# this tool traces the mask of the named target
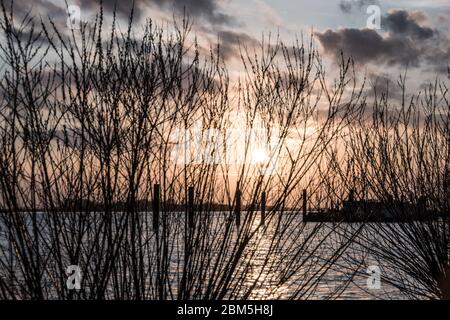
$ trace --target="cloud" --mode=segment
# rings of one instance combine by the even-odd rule
[[[41,16],[53,18],[66,18],[65,9],[65,4],[60,6],[54,4],[53,2],[45,0],[37,0],[33,1],[21,0],[4,0],[5,9],[9,12],[11,5],[11,1],[14,5],[12,6],[14,14],[22,18],[25,14],[29,14],[33,16]]]
[[[413,42],[409,39],[391,36],[384,38],[375,31],[368,29],[361,29],[345,28],[337,31],[327,30],[322,33],[315,33],[326,53],[340,60],[340,55],[341,51],[352,56],[356,63],[363,64],[369,62],[384,62],[388,64],[417,64],[419,53]]]
[[[239,55],[239,50],[240,46],[247,47],[251,46],[255,46],[259,44],[259,41],[247,34],[242,32],[238,32],[227,30],[218,31],[217,35],[219,39],[220,47],[220,53],[223,58],[227,60],[238,57]]]
[[[5,7],[8,12],[13,2],[13,12],[15,16],[21,18],[28,14],[34,18],[43,17],[45,22],[47,17],[53,21],[57,27],[65,26],[68,18],[67,7],[69,5],[75,5],[80,7],[81,20],[85,20],[90,12],[94,12],[97,13],[100,8],[100,1],[82,0],[67,0],[67,6],[65,1],[61,1],[56,3],[46,0],[37,0],[33,1],[23,0],[5,0]],[[111,14],[115,9],[119,18],[127,19],[129,16],[133,8],[133,2],[112,0],[103,0],[102,2],[104,13]],[[144,10],[143,5],[144,1],[135,1],[134,8],[134,17],[137,21],[140,19]]]
[[[132,10],[134,15],[133,18],[137,21],[146,16],[148,10],[152,4],[171,13],[183,14],[184,10],[191,17],[204,19],[212,24],[219,25],[232,25],[236,23],[235,18],[221,11],[220,0],[137,0],[131,1],[109,0],[103,0],[102,5],[105,13],[112,14],[115,10],[119,18],[128,19]],[[66,3],[62,1],[56,4],[48,0],[36,0],[32,2],[25,0],[13,0],[15,12],[22,15],[28,12],[44,16],[48,16],[53,19],[67,19],[66,8]],[[82,15],[89,11],[97,11],[100,7],[100,1],[84,0],[72,0],[66,2],[70,5],[79,5]],[[5,7],[9,7],[11,0],[6,0]]]
[[[128,19],[133,10],[133,19],[138,21],[145,16],[146,4],[145,0],[124,1],[116,0],[102,0],[102,6],[105,13],[110,14],[116,12],[117,17],[124,19]],[[100,8],[100,1],[84,0],[73,0],[68,2],[69,5],[76,5],[80,6],[81,11],[82,15],[87,11],[92,11],[97,12]],[[62,7],[66,8],[63,0],[62,2]]]
[[[420,24],[428,20],[426,15],[419,11],[409,12],[402,10],[393,10],[382,18],[382,25],[387,33],[381,34],[374,30],[366,29],[344,28],[336,30],[328,30],[315,33],[326,54],[332,56],[338,61],[341,57],[341,52],[352,57],[357,64],[373,63],[378,64],[419,67],[423,63],[434,71],[441,73],[446,72],[446,67],[450,58],[450,37],[433,29]]]
[[[204,19],[213,24],[220,25],[232,25],[236,23],[235,18],[222,12],[221,13],[219,2],[218,0],[148,0],[157,5],[161,8],[168,9],[174,11],[178,13],[183,13],[185,9],[187,14],[196,18],[200,18]]]
[[[387,14],[382,20],[382,24],[384,28],[395,34],[399,34],[409,36],[414,39],[426,39],[431,38],[434,34],[433,29],[427,27],[423,27],[418,24],[419,21],[426,21],[426,16],[422,12],[418,11],[410,14],[406,11],[402,10],[394,10]]]
[[[351,14],[354,10],[358,10],[360,11],[366,8],[371,5],[379,5],[379,1],[377,0],[341,0],[338,5],[341,11],[347,14]]]
[[[365,91],[366,96],[372,98],[376,97],[380,98],[380,95],[384,95],[388,94],[390,98],[398,100],[402,99],[402,89],[392,78],[390,74],[380,71],[372,72],[367,75],[368,83],[366,84]]]

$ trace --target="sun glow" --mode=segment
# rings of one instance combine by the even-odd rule
[[[252,156],[252,163],[255,164],[261,164],[267,161],[268,159],[268,155],[265,149],[257,149],[253,151]]]

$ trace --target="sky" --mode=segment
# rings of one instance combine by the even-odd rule
[[[183,0],[134,0],[134,23],[138,26],[150,18],[160,25],[170,26],[174,13],[178,18],[185,10],[193,23],[193,33],[202,40],[202,45],[220,43],[222,56],[231,73],[238,74],[243,71],[242,64],[239,60],[239,46],[258,46],[263,35],[279,33],[282,40],[287,44],[299,37],[312,35],[316,45],[323,57],[326,67],[336,72],[341,52],[354,59],[357,70],[371,79],[391,79],[395,85],[397,77],[408,70],[408,81],[412,92],[416,92],[415,88],[423,88],[424,83],[438,78],[445,79],[449,76],[448,69],[450,62],[450,0],[401,0],[393,1],[371,0]],[[14,0],[14,12],[20,16],[28,13],[44,21],[52,19],[60,32],[69,34],[67,6],[78,5],[81,20],[90,23],[94,21],[94,16],[99,10],[98,2],[87,0],[69,0],[65,1],[49,0]],[[115,7],[119,21],[126,25],[132,6],[130,1],[103,0],[104,15],[111,20]],[[366,13],[369,6],[380,8],[380,28],[368,28],[368,20],[373,13]],[[255,153],[256,158],[264,158],[264,154]],[[241,124],[235,120],[235,124],[238,128]]]
[[[148,18],[163,23],[172,19],[173,14],[180,16],[185,10],[193,22],[193,32],[201,39],[212,44],[220,40],[224,59],[232,69],[239,69],[238,57],[239,45],[256,46],[264,35],[279,33],[284,42],[294,41],[295,37],[312,35],[329,69],[336,65],[341,52],[352,57],[359,68],[369,76],[394,78],[407,70],[413,84],[419,87],[423,82],[432,81],[437,77],[447,77],[450,60],[450,0],[401,0],[393,1],[371,0],[204,0],[134,0],[135,23],[142,23]],[[15,0],[15,11],[21,13],[31,12],[35,16],[48,17],[64,25],[67,18],[65,1],[49,0]],[[111,15],[116,5],[119,18],[125,22],[131,9],[131,2],[125,1],[103,0],[106,15]],[[67,5],[78,5],[82,20],[89,21],[98,8],[98,2],[87,0],[67,0]],[[367,21],[370,16],[366,11],[371,4],[380,7],[380,29],[368,29]]]

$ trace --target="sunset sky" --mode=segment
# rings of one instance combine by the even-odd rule
[[[410,79],[418,85],[437,76],[446,78],[450,55],[450,0],[385,1],[373,0],[329,0],[325,1],[303,0],[295,1],[278,0],[135,0],[135,23],[144,22],[148,17],[160,23],[172,19],[173,13],[181,15],[185,7],[194,24],[193,28],[196,35],[206,43],[213,43],[220,39],[223,56],[230,66],[240,67],[236,60],[239,44],[252,46],[258,43],[263,35],[280,33],[284,42],[293,41],[296,36],[308,36],[313,32],[320,51],[326,58],[327,66],[333,66],[335,58],[340,58],[340,50],[354,57],[356,63],[364,69],[369,76],[381,77],[390,75],[396,77],[408,67]],[[30,2],[25,0],[15,0],[15,12],[24,13],[31,10],[32,15],[51,18],[63,27],[67,18],[64,1],[48,0],[39,0]],[[366,12],[368,5],[378,5],[381,10],[381,30],[366,30],[366,22],[369,16]],[[79,5],[81,13],[81,19],[89,21],[98,8],[94,1],[80,0],[68,0],[68,5]],[[126,1],[117,1],[118,17],[125,22],[132,6]],[[111,14],[116,1],[108,0],[104,2],[106,16]]]
[[[450,299],[450,0],[0,0],[0,299],[49,300],[169,300],[316,299]],[[249,303],[230,315],[257,314]]]

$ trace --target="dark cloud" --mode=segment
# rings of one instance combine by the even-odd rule
[[[375,73],[371,72],[367,76],[368,81],[365,88],[365,93],[367,97],[376,98],[374,97],[380,98],[383,94],[384,96],[388,95],[391,98],[398,100],[402,99],[402,90],[400,86],[392,79],[391,75],[382,72],[380,73]]]
[[[33,17],[48,17],[57,22],[59,22],[63,20],[66,21],[66,11],[65,6],[60,6],[56,5],[52,2],[45,0],[37,0],[33,1],[23,0],[4,0],[3,2],[6,10],[9,12],[12,8],[15,17],[23,18],[27,14]]]
[[[146,10],[152,4],[170,12],[174,12],[178,14],[183,14],[184,10],[191,17],[204,19],[213,24],[222,25],[230,25],[236,23],[234,18],[220,11],[219,0],[136,0],[132,1],[118,0],[103,0],[102,3],[104,13],[111,14],[115,11],[118,17],[122,19],[128,19],[133,9],[133,18],[137,21],[145,17]],[[13,0],[15,13],[21,15],[31,12],[34,15],[48,16],[53,19],[67,19],[66,8],[66,4],[63,0],[58,5],[48,0],[37,0],[33,1],[25,0]],[[66,2],[69,5],[79,5],[82,15],[90,11],[98,11],[100,7],[100,1],[84,0],[71,0]],[[5,0],[6,7],[10,7],[11,0]]]
[[[443,36],[436,39],[433,45],[429,47],[424,49],[425,61],[431,67],[433,71],[444,74],[448,73],[447,67],[450,63],[450,39]]]
[[[379,1],[377,0],[341,0],[339,4],[339,7],[341,11],[347,14],[351,13],[355,10],[359,10],[366,9],[368,6],[373,5],[379,5]]]
[[[245,33],[226,30],[220,30],[217,34],[219,40],[220,48],[220,53],[222,57],[226,60],[228,60],[239,56],[239,50],[240,46],[244,47],[255,46],[259,44],[259,41]]]
[[[24,43],[30,41],[36,44],[41,44],[45,45],[49,44],[48,38],[46,37],[39,19],[41,19],[45,22],[49,17],[62,34],[67,30],[58,27],[66,26],[67,18],[64,8],[58,6],[53,3],[46,0],[38,0],[31,2],[24,0],[4,0],[3,3],[7,13],[13,12],[14,20],[12,31],[14,40]]]
[[[22,15],[29,12],[36,16],[50,17],[53,21],[54,19],[67,21],[67,5],[75,5],[80,7],[81,18],[90,11],[93,11],[97,12],[100,8],[100,1],[84,0],[67,0],[67,4],[65,1],[60,1],[57,5],[53,2],[46,0],[36,0],[32,1],[26,0],[12,0],[14,4],[14,10],[16,14]],[[133,8],[134,8],[134,18],[140,19],[145,7],[146,0],[125,1],[115,0],[103,0],[102,4],[104,12],[110,14],[115,11],[120,18],[128,18]],[[9,7],[11,0],[6,0],[7,7]]]
[[[12,38],[14,42],[28,43],[32,43],[37,46],[44,45],[46,46],[50,44],[49,38],[48,38],[40,27],[40,26],[36,27],[32,30],[30,27],[26,28],[22,28],[20,29],[14,26],[12,30],[13,37]]]
[[[148,1],[158,5],[159,7],[177,12],[178,13],[183,13],[185,10],[188,15],[198,18],[202,18],[213,24],[222,25],[230,25],[235,24],[235,19],[231,16],[224,13],[220,11],[220,7],[217,0],[150,0]]]
[[[109,14],[116,12],[117,16],[123,19],[128,19],[133,10],[133,19],[140,20],[143,16],[142,14],[145,10],[147,1],[143,0],[126,1],[122,0],[103,0],[102,5],[105,12]],[[100,7],[100,1],[84,0],[75,0],[72,4],[78,4],[82,10],[98,10]]]
[[[386,15],[382,20],[382,24],[384,28],[395,34],[400,34],[405,36],[409,36],[414,39],[419,39],[419,40],[431,38],[434,34],[434,32],[431,28],[425,27],[420,26],[417,21],[422,21],[426,19],[423,13],[417,12],[410,14],[406,11],[402,10],[395,10]]]
[[[61,1],[56,4],[53,2],[46,0],[36,0],[32,1],[26,0],[13,0],[14,13],[19,16],[29,13],[35,16],[48,17],[54,21],[66,21],[67,19],[67,5],[75,5],[80,7],[81,19],[91,11],[97,12],[100,8],[100,1],[82,0],[68,0],[66,5],[66,1]],[[104,13],[110,14],[115,11],[120,18],[129,18],[131,12],[134,8],[133,14],[135,19],[140,20],[145,9],[145,1],[143,0],[130,1],[110,0],[103,0],[102,3]],[[6,0],[5,3],[6,9],[9,11],[11,0]]]
[[[418,66],[424,63],[437,72],[442,73],[446,72],[446,67],[450,59],[450,40],[448,36],[428,27],[420,25],[428,19],[421,11],[409,12],[402,10],[396,10],[388,13],[382,20],[382,26],[387,32],[384,36],[374,30],[346,28],[337,30],[327,30],[316,35],[326,53],[339,60],[342,52],[347,55],[352,56],[356,63],[361,64],[370,63],[405,66]]]
[[[417,64],[420,52],[418,50],[410,39],[390,36],[385,38],[379,35],[376,31],[367,29],[341,29],[337,31],[328,30],[322,33],[315,33],[326,53],[340,59],[341,52],[352,56],[356,63],[363,64],[369,62],[383,62],[389,64]]]
[[[387,30],[395,34],[401,34],[406,36],[410,36],[415,39],[426,39],[431,38],[434,34],[434,30],[430,28],[419,25],[421,23],[427,20],[426,15],[420,11],[409,12],[405,10],[393,10],[382,18],[382,23],[383,29]],[[371,5],[379,5],[379,2],[375,0],[343,0],[338,4],[341,11],[345,13],[351,13],[355,10],[362,10]]]

